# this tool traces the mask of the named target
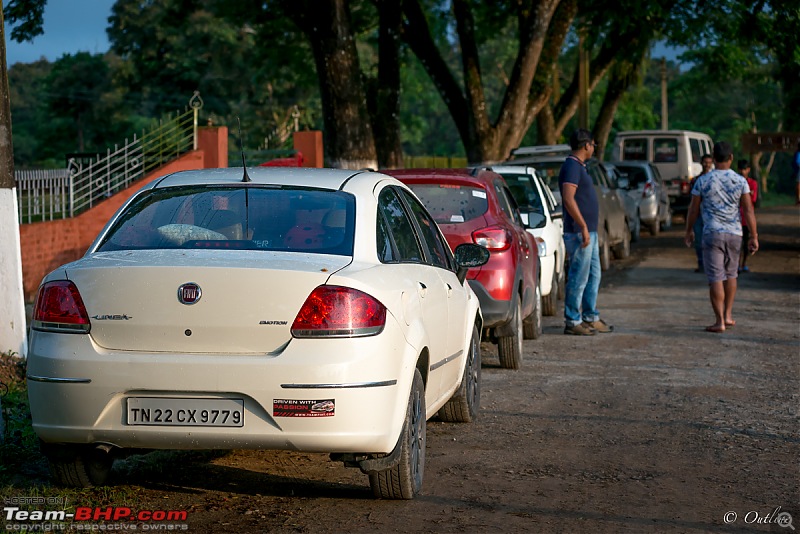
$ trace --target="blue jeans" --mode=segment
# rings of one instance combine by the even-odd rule
[[[564,240],[569,261],[569,271],[566,285],[565,308],[565,322],[567,326],[575,326],[583,321],[592,322],[599,320],[599,313],[596,308],[597,298],[601,277],[601,269],[599,255],[598,236],[596,232],[590,232],[590,245],[585,248],[581,247],[583,239],[581,233],[564,233]]]

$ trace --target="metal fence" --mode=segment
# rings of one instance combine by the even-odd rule
[[[186,109],[159,121],[153,128],[121,146],[116,145],[104,155],[98,155],[94,161],[74,158],[69,161],[66,169],[48,170],[15,170],[20,224],[71,217],[89,209],[98,202],[126,188],[153,170],[189,151],[197,148],[198,113],[204,103],[196,91]]]

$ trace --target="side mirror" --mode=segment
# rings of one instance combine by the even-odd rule
[[[463,284],[466,277],[467,272],[469,268],[479,267],[487,263],[490,257],[489,251],[485,248],[476,244],[464,243],[457,246],[454,252],[454,257],[457,267],[457,275],[459,282]]]
[[[526,213],[523,219],[525,223],[526,228],[541,228],[545,226],[546,222],[546,218],[544,214],[540,212],[536,211],[531,211]]]
[[[630,183],[628,178],[619,178],[617,182],[618,187],[622,189],[630,189]]]

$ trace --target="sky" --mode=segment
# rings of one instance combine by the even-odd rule
[[[43,57],[52,62],[67,54],[74,54],[78,52],[103,53],[109,50],[109,42],[105,31],[108,26],[108,20],[114,0],[48,0],[45,8],[43,24],[44,34],[34,38],[32,42],[18,43],[10,38],[11,27],[6,28],[6,35],[8,36],[6,57],[8,66],[18,62],[28,63],[39,60]],[[7,4],[9,0],[3,0],[3,6]]]

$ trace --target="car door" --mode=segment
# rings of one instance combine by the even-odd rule
[[[451,251],[434,220],[417,199],[404,190],[400,190],[401,195],[409,207],[414,222],[417,226],[422,245],[428,259],[427,263],[434,268],[441,281],[447,306],[447,324],[444,330],[435,332],[446,337],[446,351],[443,358],[437,359],[431,358],[430,363],[431,379],[438,374],[442,393],[450,391],[462,378],[466,355],[465,350],[468,332],[471,336],[473,318],[467,318],[464,312],[467,308],[467,292],[457,278],[454,262]]]
[[[427,345],[430,363],[440,362],[449,356],[447,342],[448,320],[449,315],[446,285],[437,273],[439,269],[431,264],[427,245],[421,238],[417,224],[413,222],[414,217],[404,196],[409,194],[400,188],[390,186],[381,191],[378,200],[378,219],[383,218],[384,228],[378,227],[378,232],[384,232],[383,244],[378,246],[385,253],[381,261],[392,265],[392,273],[387,283],[402,285],[405,293],[403,297],[406,310],[418,309],[421,313],[424,332],[422,336]],[[440,367],[431,370],[426,391],[426,402],[433,403],[440,397],[441,377],[443,371]],[[407,324],[413,324],[413,317],[406,319]]]
[[[598,196],[602,205],[601,210],[604,214],[608,230],[610,243],[614,244],[622,242],[626,228],[624,208],[621,204],[616,192],[609,183],[608,178],[604,170],[601,165],[595,164],[590,167],[590,173],[597,188]]]

